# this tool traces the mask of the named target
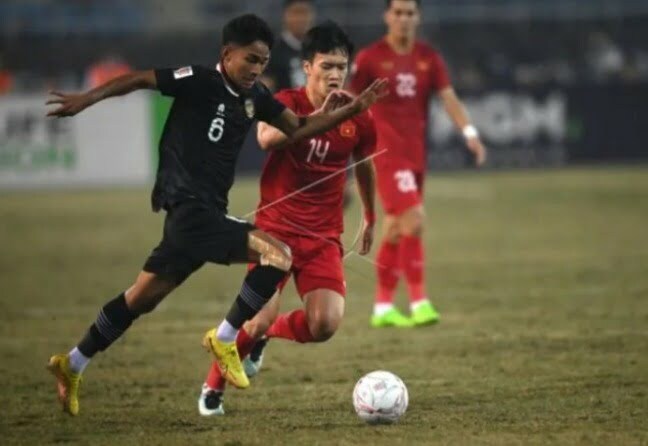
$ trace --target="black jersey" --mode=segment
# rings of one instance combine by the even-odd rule
[[[250,90],[238,91],[229,85],[218,67],[214,70],[199,66],[189,66],[177,69],[155,69],[157,86],[161,93],[175,98],[164,127],[159,147],[159,163],[155,185],[152,195],[153,210],[168,209],[187,199],[193,199],[227,213],[228,193],[234,181],[235,165],[245,137],[255,118],[269,123],[285,109],[284,105],[275,100],[267,88],[258,82]]]

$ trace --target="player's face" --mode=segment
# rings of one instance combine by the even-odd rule
[[[267,45],[260,41],[256,41],[247,46],[229,45],[224,48],[222,56],[222,62],[231,81],[237,86],[243,89],[248,89],[252,87],[257,79],[264,71],[268,63],[270,56],[270,51]]]
[[[323,97],[327,96],[331,91],[342,88],[344,86],[348,72],[348,67],[349,59],[348,54],[341,50],[337,50],[331,53],[316,53],[312,61],[304,61],[304,68],[307,78],[308,87],[313,89],[318,94]]]
[[[301,40],[312,26],[315,18],[315,11],[311,4],[304,2],[296,2],[289,6],[284,12],[284,26],[292,35]]]
[[[415,37],[417,28],[420,22],[420,12],[415,0],[393,0],[390,6],[386,11],[384,15],[385,22],[387,26],[389,34],[398,38],[411,40]]]

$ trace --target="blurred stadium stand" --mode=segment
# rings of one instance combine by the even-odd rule
[[[648,23],[648,0],[424,0],[421,36],[440,49],[447,60],[455,87],[460,91],[491,149],[491,167],[560,165],[568,162],[646,159],[645,143],[648,139]],[[221,26],[235,15],[251,11],[265,18],[279,32],[282,0],[1,0],[0,5],[0,95],[43,94],[47,88],[76,89],[85,87],[89,68],[107,60],[137,68],[198,64],[211,65],[218,59]],[[383,0],[316,0],[319,20],[332,18],[344,26],[360,48],[383,35]],[[429,138],[432,146],[430,168],[457,168],[469,164],[461,142],[441,111],[433,108]],[[245,154],[239,165],[245,170],[257,169],[263,154]]]
[[[476,88],[505,84],[533,85],[546,83],[605,82],[611,81],[632,82],[648,80],[648,2],[636,0],[430,0],[424,2],[424,35],[442,50],[452,69],[457,87]],[[0,4],[0,63],[15,74],[14,88],[21,90],[37,88],[39,83],[81,85],[85,69],[97,59],[109,54],[120,56],[135,67],[181,64],[191,62],[212,63],[218,55],[220,26],[229,18],[244,11],[252,11],[266,18],[279,29],[281,1],[223,0],[188,0],[180,2],[161,0],[114,0],[109,2],[93,0],[3,0]],[[384,2],[373,0],[330,0],[318,2],[319,18],[332,18],[345,26],[360,46],[370,42],[382,33],[381,15]]]

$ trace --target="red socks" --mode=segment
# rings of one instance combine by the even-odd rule
[[[376,268],[378,280],[376,299],[376,304],[391,304],[393,301],[394,293],[400,276],[399,265],[399,244],[393,244],[386,241],[383,241],[379,249],[376,259]]]
[[[242,327],[238,333],[236,340],[237,347],[240,358],[244,358],[249,354],[256,342],[256,340],[250,337]],[[224,390],[225,386],[225,381],[216,362],[213,362],[205,382],[210,389]]]
[[[400,264],[404,272],[411,304],[427,298],[426,295],[424,281],[424,256],[422,238],[414,236],[403,236],[400,242]]]
[[[269,338],[281,338],[291,340],[300,343],[304,343],[313,342],[313,337],[309,329],[306,317],[306,314],[302,308],[288,313],[279,315],[273,324],[269,328],[266,334]]]

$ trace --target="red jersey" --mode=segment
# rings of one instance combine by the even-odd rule
[[[373,120],[367,111],[341,124],[337,127],[323,134],[300,141],[283,149],[271,151],[266,159],[261,176],[261,197],[256,216],[256,224],[262,229],[295,234],[338,238],[343,231],[343,195],[346,179],[346,168],[351,155],[355,154],[356,158],[363,158],[373,153],[376,145],[376,137]],[[283,90],[277,93],[274,97],[300,116],[313,113],[314,108],[307,96],[305,88]]]
[[[386,41],[383,39],[358,52],[354,65],[351,86],[354,91],[360,92],[378,78],[387,78],[389,82],[389,95],[373,105],[371,109],[376,125],[378,150],[388,149],[386,153],[375,158],[376,169],[410,169],[416,172],[423,172],[426,168],[425,131],[428,119],[429,102],[432,94],[450,86],[449,76],[444,62],[439,53],[425,43],[416,42],[412,51],[408,54],[397,54]]]

